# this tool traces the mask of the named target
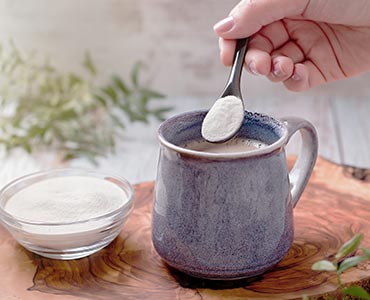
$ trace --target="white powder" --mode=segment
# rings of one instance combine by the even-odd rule
[[[115,210],[122,206],[128,199],[124,191],[115,184],[106,180],[96,178],[80,176],[70,176],[48,179],[35,183],[21,190],[12,196],[7,202],[4,208],[8,213],[18,218],[34,222],[74,222],[86,220],[106,214]]]
[[[227,96],[217,100],[212,107],[208,113],[203,121],[202,128],[202,135],[205,140],[212,142],[217,142],[225,140],[233,136],[239,129],[243,121],[244,115],[244,109],[243,105],[242,100],[234,96]]]
[[[128,194],[116,184],[107,180],[84,176],[66,176],[46,179],[24,188],[9,198],[4,208],[11,215],[33,223],[34,224],[20,223],[22,234],[18,233],[20,241],[27,248],[29,244],[35,247],[29,249],[48,257],[59,257],[60,253],[71,255],[84,255],[85,250],[97,249],[111,238],[115,237],[119,233],[120,228],[127,218],[132,205],[127,205],[129,200]],[[122,207],[119,218],[115,215],[103,218],[93,219],[114,211]],[[35,222],[57,223],[78,222],[60,225],[39,225]]]

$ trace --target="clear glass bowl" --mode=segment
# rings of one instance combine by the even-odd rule
[[[0,221],[20,244],[30,251],[49,258],[58,259],[75,259],[87,256],[101,249],[109,244],[119,234],[133,207],[133,188],[127,180],[115,176],[77,169],[57,169],[49,171],[34,173],[17,179],[6,185],[0,192]],[[55,223],[34,222],[14,217],[4,210],[5,204],[14,194],[30,185],[43,180],[48,179],[66,176],[83,176],[96,178],[109,181],[115,184],[123,190],[127,197],[127,202],[124,202],[121,207],[109,213],[93,218],[75,222]]]

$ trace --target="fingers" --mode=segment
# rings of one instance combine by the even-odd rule
[[[252,50],[249,50],[246,56],[245,65],[248,72],[254,75],[262,75],[267,77],[271,82],[282,82],[288,90],[298,92],[304,91],[313,87],[327,82],[326,78],[322,75],[321,71],[310,61],[305,61],[302,63],[295,63],[291,58],[283,56],[271,57],[268,53],[256,49]],[[233,62],[229,61],[230,65]]]
[[[245,59],[245,65],[247,70],[251,73],[255,75],[268,75],[271,71],[271,56],[267,52],[257,48],[253,48],[248,50]],[[220,55],[222,63],[226,66],[231,66],[233,62],[233,58],[235,50],[236,42],[235,40],[225,40],[221,38],[219,39],[220,51]]]
[[[254,41],[255,43],[257,39],[264,39],[265,43],[269,43],[271,47],[271,49],[275,49],[279,48],[290,40],[290,37],[288,32],[285,26],[282,21],[276,21],[262,28],[258,33],[259,34],[254,35]]]
[[[303,64],[298,63],[294,67],[294,71],[292,76],[288,79],[284,81],[284,84],[287,89],[291,91],[299,92],[304,91],[310,88],[309,81],[309,76],[307,67]]]
[[[262,29],[250,39],[249,48],[257,48],[270,53],[275,49],[280,47],[289,41],[290,37],[286,29],[281,21],[277,21],[267,26]]]
[[[234,54],[236,45],[236,41],[234,40],[225,40],[221,38],[219,38],[219,42],[220,54],[221,62],[226,66],[231,66],[233,61]]]
[[[281,56],[285,56],[291,58],[294,63],[302,62],[304,60],[305,56],[305,55],[299,46],[295,42],[291,41],[290,41],[285,44],[279,48],[273,51],[271,54],[274,57]]]
[[[292,60],[292,59],[283,56],[279,56],[272,59],[272,63],[271,72],[267,77],[270,81],[275,82],[280,82],[284,81],[288,79],[293,75],[294,69],[294,64]]]
[[[220,21],[213,27],[216,34],[225,39],[235,39],[248,37],[260,30],[264,26],[284,18],[287,17],[300,15],[306,8],[308,0],[293,0],[295,1],[287,0],[243,0],[230,12],[230,16]]]
[[[254,75],[261,75],[266,76],[271,82],[283,82],[288,89],[292,91],[303,91],[313,86],[322,82],[322,80],[314,80],[310,86],[309,80],[309,69],[314,75],[318,72],[309,62],[299,63],[305,58],[301,57],[301,52],[288,51],[292,46],[285,46],[273,52],[273,55],[270,55],[271,43],[257,37],[251,41],[251,47],[248,51],[245,58],[245,67],[248,72]],[[226,66],[231,66],[236,43],[235,40],[224,40],[221,37],[219,41],[221,50],[220,54],[222,62]],[[278,53],[288,53],[292,55],[292,57],[283,56]]]
[[[245,62],[246,68],[251,74],[258,75],[262,75],[267,76],[271,71],[271,58],[270,54],[262,50],[253,48],[255,49],[253,49],[248,50],[248,51],[245,58]]]
[[[310,61],[304,61],[306,62],[295,64],[293,75],[287,80],[283,82],[286,88],[292,91],[298,91],[296,92],[304,91],[315,86],[325,83],[327,80],[323,75],[319,69]]]
[[[293,91],[300,92],[321,84],[328,82],[322,74],[320,70],[310,61],[305,61],[302,63],[294,63],[291,58],[283,56],[279,56],[272,58],[268,53],[255,49],[248,52],[246,58],[246,69],[251,73],[255,75],[263,75],[273,82],[282,82],[288,90]]]

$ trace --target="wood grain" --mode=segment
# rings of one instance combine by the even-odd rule
[[[154,184],[150,182],[136,185],[135,208],[119,237],[104,249],[87,258],[69,261],[61,261],[44,258],[29,252],[17,244],[4,229],[0,226],[0,299],[151,299],[179,299],[183,300],[192,299],[301,299],[303,295],[311,296],[311,299],[324,299],[329,295],[335,294],[336,286],[334,277],[328,274],[311,271],[311,266],[315,261],[332,256],[341,244],[358,232],[364,232],[364,246],[370,247],[370,181],[353,178],[351,172],[320,158],[317,163],[308,186],[295,210],[295,237],[293,245],[285,259],[270,271],[259,277],[246,280],[219,282],[194,279],[169,268],[164,264],[153,249],[151,241],[151,213]],[[344,284],[359,282],[366,287],[370,282],[370,264],[364,263],[357,268],[349,271],[343,275]]]

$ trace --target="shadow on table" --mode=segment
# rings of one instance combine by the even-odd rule
[[[245,287],[254,282],[262,279],[263,275],[248,278],[233,280],[213,280],[196,278],[186,274],[167,265],[168,270],[170,274],[171,274],[181,287],[195,289],[200,288],[204,288],[216,290],[229,289]]]

